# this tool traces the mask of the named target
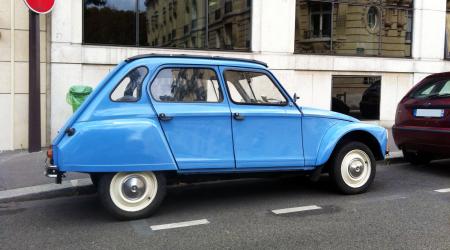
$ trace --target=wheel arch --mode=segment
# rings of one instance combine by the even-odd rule
[[[373,153],[376,160],[380,160],[384,159],[384,157],[380,149],[380,145],[377,139],[370,133],[366,131],[362,130],[356,130],[348,133],[341,137],[339,141],[337,142],[333,151],[333,153],[340,147],[344,144],[349,141],[355,141],[360,142],[364,144],[369,147],[369,148],[372,152]]]
[[[337,128],[335,126],[329,129],[322,140],[316,160],[316,167],[325,164],[340,146],[349,141],[357,141],[367,145],[374,155],[376,160],[384,160],[387,141],[387,135],[385,129],[377,126],[367,124],[355,123],[360,125],[354,125],[354,122],[350,125]]]

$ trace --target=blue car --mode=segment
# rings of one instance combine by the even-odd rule
[[[158,55],[152,54],[132,57],[119,64],[97,87],[67,122],[57,135],[47,153],[49,158],[45,174],[60,183],[65,172],[78,172],[89,173],[97,189],[102,203],[109,212],[121,219],[132,219],[145,217],[154,213],[164,198],[168,181],[197,177],[232,178],[250,174],[302,172],[316,179],[323,173],[328,173],[339,191],[345,194],[355,194],[365,192],[373,181],[376,170],[376,161],[384,159],[387,149],[387,134],[385,129],[379,126],[362,123],[356,119],[339,113],[305,107],[296,104],[297,96],[291,97],[263,62],[243,59],[178,55]]]

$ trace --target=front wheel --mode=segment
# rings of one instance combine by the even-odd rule
[[[336,149],[336,151],[333,155],[333,159],[330,160],[330,176],[339,191],[345,194],[356,194],[366,192],[374,179],[376,171],[376,162],[372,152],[365,144],[358,142],[349,142]]]
[[[127,220],[147,217],[154,213],[161,204],[166,192],[166,183],[164,175],[160,173],[146,172],[131,172],[129,173],[123,172],[112,174],[106,174],[101,177],[98,184],[99,195],[103,205],[111,214],[119,219]]]

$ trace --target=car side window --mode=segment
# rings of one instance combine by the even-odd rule
[[[156,101],[163,102],[188,102],[193,103],[202,102],[217,103],[223,101],[223,97],[215,70],[202,68],[167,68],[160,71],[151,85],[151,94]]]
[[[135,102],[139,100],[141,96],[141,92],[142,86],[143,81],[149,70],[144,66],[140,66],[130,71],[116,86],[111,94],[111,100],[117,102]]]
[[[269,105],[286,105],[287,101],[286,99],[273,81],[266,74],[258,72],[239,71],[227,70],[224,74],[225,79],[232,101],[238,104],[246,104]]]

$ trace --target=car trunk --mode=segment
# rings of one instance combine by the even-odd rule
[[[401,138],[400,141],[408,141],[417,142],[424,147],[422,150],[435,152],[448,151],[450,144],[450,82],[446,79],[433,79],[419,85],[398,104],[396,119],[396,126],[405,128],[410,132],[403,132],[402,136],[407,138]]]

